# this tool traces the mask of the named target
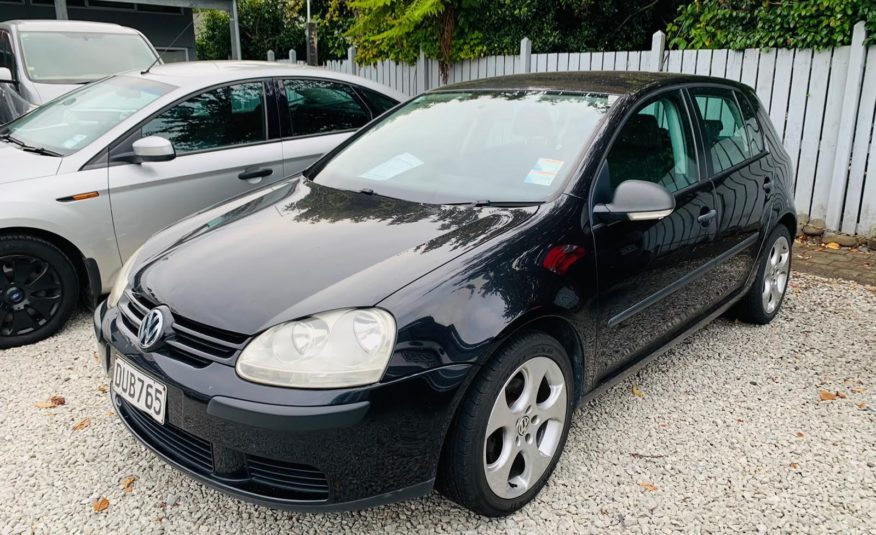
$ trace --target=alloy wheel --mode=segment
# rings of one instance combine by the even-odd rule
[[[779,236],[773,245],[768,256],[763,279],[762,300],[763,308],[769,314],[776,310],[786,289],[789,274],[790,262],[790,248],[787,239],[783,236]]]
[[[487,481],[492,491],[500,498],[511,499],[518,497],[534,486],[544,475],[556,453],[562,436],[566,417],[567,395],[563,374],[558,364],[552,359],[545,357],[535,357],[525,362],[516,369],[500,391],[489,416],[484,447],[484,468]]]
[[[0,255],[0,336],[16,336],[32,333],[46,324],[57,314],[62,301],[63,289],[59,273],[49,262],[29,255]]]

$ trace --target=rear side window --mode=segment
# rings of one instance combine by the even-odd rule
[[[15,64],[13,52],[8,34],[4,32],[0,31],[0,67],[4,67],[9,69],[15,78]]]
[[[607,156],[607,173],[603,171],[598,188],[598,202],[610,202],[617,185],[626,180],[639,180],[657,183],[674,193],[696,183],[699,179],[694,146],[691,140],[690,122],[682,104],[676,93],[669,93],[651,102],[627,119]]]
[[[377,116],[394,107],[398,102],[391,98],[380,93],[360,86],[358,89],[376,117]]]
[[[755,111],[749,99],[740,93],[736,93],[737,100],[740,105],[748,139],[750,143],[752,156],[756,156],[764,151],[764,145],[762,129],[757,119]]]
[[[260,81],[220,87],[197,95],[175,106],[155,117],[142,127],[142,137],[157,135],[166,138],[172,142],[177,153],[183,153],[216,149],[266,140],[267,135],[263,85]]]
[[[293,135],[297,136],[328,133],[359,128],[371,120],[371,113],[357,97],[353,88],[348,85],[324,80],[303,80],[284,80],[283,84],[288,107]]]
[[[718,173],[743,162],[752,156],[747,127],[733,92],[729,90],[717,89],[695,89],[690,92],[694,97],[698,110],[703,121],[705,138],[705,149],[711,161],[714,173]]]

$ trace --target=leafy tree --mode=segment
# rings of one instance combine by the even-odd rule
[[[677,18],[667,26],[671,46],[679,48],[727,48],[734,49],[780,47],[793,48],[825,48],[850,44],[854,24],[861,20],[866,21],[870,42],[876,37],[876,3],[872,0],[697,0],[679,8]]]

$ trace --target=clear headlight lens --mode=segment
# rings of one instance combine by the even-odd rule
[[[125,263],[118,274],[112,289],[108,297],[107,302],[108,307],[111,308],[116,307],[128,284],[130,275],[142,247],[141,245],[129,258]]]
[[[249,381],[279,386],[299,388],[337,388],[358,386],[376,383],[382,377],[395,344],[396,326],[393,316],[381,309],[343,309],[317,314],[304,319],[275,326],[261,334],[246,346],[237,362],[236,369],[239,376]]]

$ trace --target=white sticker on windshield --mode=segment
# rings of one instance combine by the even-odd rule
[[[64,147],[68,149],[72,149],[79,145],[80,142],[87,138],[87,136],[83,134],[77,134],[63,143]]]
[[[560,169],[563,165],[565,161],[545,158],[539,158],[536,163],[526,176],[524,180],[525,183],[533,184],[543,186],[550,186]]]
[[[396,156],[360,175],[360,177],[371,180],[382,181],[388,180],[396,176],[419,166],[425,163],[409,153],[405,153]]]

